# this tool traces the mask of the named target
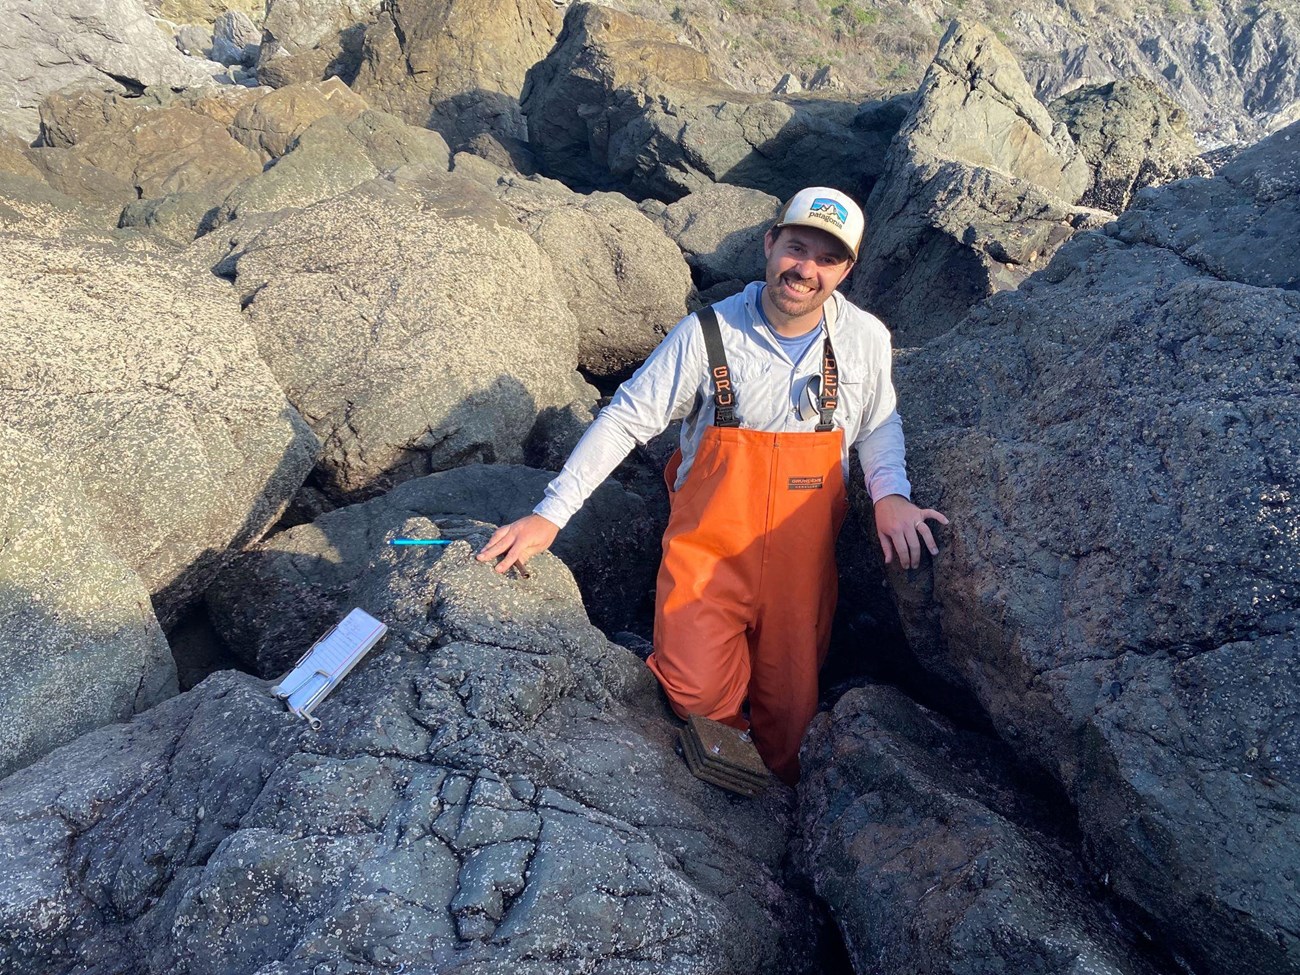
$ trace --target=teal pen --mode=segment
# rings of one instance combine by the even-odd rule
[[[454,540],[448,539],[423,539],[401,538],[390,539],[388,544],[393,545],[421,546],[428,545],[449,545]]]

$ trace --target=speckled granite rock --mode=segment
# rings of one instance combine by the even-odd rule
[[[0,484],[4,485],[4,503],[0,508],[0,704],[0,778],[79,735],[110,722],[122,720],[176,692],[176,668],[150,605],[149,594],[135,572],[105,544],[96,524],[80,515],[88,505],[45,446],[0,423]]]
[[[314,463],[317,441],[273,379],[227,285],[208,274],[189,270],[176,251],[130,234],[88,231],[78,215],[13,199],[7,204],[21,220],[0,228],[0,308],[24,327],[0,330],[0,420],[42,446],[86,499],[85,522],[96,525],[110,551],[142,575],[165,626],[204,588],[227,549],[255,539],[275,521]]]
[[[444,173],[424,172],[413,181],[377,180],[283,218],[247,242],[233,262],[235,282],[260,350],[291,401],[325,442],[318,473],[322,487],[337,500],[359,500],[409,478],[474,461],[520,461],[526,438],[540,411],[595,397],[575,371],[579,328],[554,279],[553,267],[510,212],[475,182]]]

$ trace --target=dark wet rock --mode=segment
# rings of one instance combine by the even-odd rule
[[[1018,972],[1155,975],[1113,916],[1098,905],[1070,848],[1055,834],[1051,807],[1026,796],[1027,778],[1009,761],[1002,744],[956,728],[891,688],[872,686],[852,690],[815,719],[802,750],[796,863],[836,918],[856,971],[893,975],[990,975]]]
[[[424,3],[384,5],[374,24],[366,28],[363,52],[354,87],[374,105],[413,124],[437,129],[456,147],[481,134],[524,140],[528,135],[518,105],[526,71],[543,58],[554,44],[561,17],[553,0],[438,0]]]
[[[1043,266],[1057,247],[1093,218],[1072,206],[1088,187],[1089,171],[1064,125],[1056,122],[1034,97],[1015,60],[990,31],[978,25],[955,23],[944,37],[910,113],[890,151],[886,169],[867,203],[869,229],[850,293],[857,303],[880,315],[894,332],[896,344],[917,344],[953,326],[973,304],[993,293],[1015,287],[1026,275]]]
[[[442,525],[435,537],[458,537],[466,533],[466,517],[503,525],[531,512],[554,473],[514,465],[472,465],[405,482],[380,498],[324,514],[311,524],[297,526],[268,539],[238,556],[207,593],[208,612],[224,641],[243,661],[245,666],[264,677],[280,676],[296,658],[294,632],[327,629],[335,607],[349,603],[349,595],[384,539],[409,517],[423,517]],[[552,549],[574,573],[590,618],[608,632],[623,628],[640,612],[655,582],[658,534],[641,499],[611,483],[602,486],[561,533]]]
[[[1095,872],[1148,918],[1159,937],[1200,969],[1230,974],[1300,971],[1299,901],[1289,872],[1300,857],[1300,812],[1294,798],[1300,759],[1300,672],[1294,652],[1300,620],[1300,540],[1296,532],[1300,463],[1300,252],[1289,245],[1300,214],[1295,125],[1242,154],[1212,180],[1189,180],[1142,192],[1114,227],[1075,239],[1016,293],[995,297],[939,341],[901,357],[894,374],[909,415],[909,457],[917,489],[952,519],[940,556],[915,582],[894,578],[910,644],[931,671],[973,692],[1012,747],[1056,776],[1075,803]]]
[[[1127,208],[1134,194],[1143,188],[1195,176],[1211,176],[1212,168],[1201,160],[1184,111],[1154,83],[1141,79],[1131,79],[1094,87],[1078,89],[1053,101],[1049,107],[1052,116],[1066,125],[1093,172],[1092,185],[1080,200],[1081,204],[1119,213]]]
[[[108,548],[142,576],[165,626],[207,583],[227,549],[255,540],[275,521],[312,466],[317,443],[262,361],[252,332],[240,317],[236,298],[221,281],[188,269],[175,250],[130,236],[88,231],[80,215],[11,199],[8,207],[29,217],[0,231],[4,239],[0,298],[7,320],[23,322],[23,328],[0,331],[0,420],[40,445],[85,497],[80,519],[97,526]]]
[[[673,732],[644,665],[586,623],[572,579],[554,557],[538,556],[529,579],[505,578],[473,560],[471,545],[461,541],[444,551],[411,555],[380,547],[354,597],[391,626],[390,634],[317,711],[324,727],[313,735],[254,679],[228,671],[126,724],[82,739],[45,762],[0,782],[0,862],[9,881],[0,890],[0,962],[15,975],[99,966],[171,975],[244,971],[304,973],[324,967],[377,975],[418,957],[419,967],[441,972],[626,973],[762,970],[782,975],[813,972],[814,914],[802,895],[787,892],[781,867],[792,794],[780,788],[761,801],[739,803],[693,778],[671,748]],[[400,531],[416,535],[435,526],[413,518]]]
[[[5,484],[5,503],[0,508],[0,686],[0,778],[22,767],[58,746],[104,724],[125,719],[176,692],[176,669],[149,602],[149,594],[132,568],[107,545],[94,523],[77,515],[89,506],[44,444],[0,423],[0,483]]]
[[[781,208],[782,201],[760,191],[722,184],[704,187],[667,206],[647,204],[646,209],[661,222],[667,235],[676,242],[691,268],[694,280],[700,288],[708,288],[726,281],[747,282],[763,278],[765,262],[763,237]]]
[[[325,442],[318,472],[322,487],[337,500],[359,500],[415,476],[476,461],[522,461],[523,443],[541,410],[594,399],[576,373],[578,326],[555,282],[551,264],[511,214],[483,188],[454,174],[428,174],[428,183],[377,180],[282,218],[245,244],[233,261],[236,285],[262,353],[288,396]]]
[[[574,4],[565,18],[565,27],[553,51],[531,72],[521,100],[529,125],[529,140],[546,173],[580,189],[623,189],[638,197],[652,196],[669,202],[717,181],[755,188],[784,199],[809,182],[835,185],[858,194],[878,176],[888,143],[898,126],[872,127],[887,116],[860,111],[859,100],[828,97],[776,97],[739,92],[717,81],[704,55],[679,43],[675,32],[649,21],[590,4]]]

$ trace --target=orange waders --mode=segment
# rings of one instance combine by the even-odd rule
[[[798,748],[817,707],[819,669],[825,658],[837,593],[834,544],[848,506],[842,470],[842,432],[831,424],[838,389],[833,351],[826,339],[817,433],[773,433],[741,429],[734,417],[734,398],[712,308],[700,313],[715,384],[716,425],[707,428],[682,489],[672,491],[681,457],[676,454],[665,473],[672,500],[657,585],[653,652],[648,661],[678,716],[697,714],[740,728],[750,727],[757,749],[771,770],[791,785],[799,779]]]

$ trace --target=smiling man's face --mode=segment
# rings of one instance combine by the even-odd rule
[[[845,246],[829,233],[809,227],[788,226],[769,231],[765,239],[766,267],[765,276],[764,307],[774,327],[783,332],[789,327],[795,335],[816,325],[821,316],[821,307],[847,275],[853,264]]]

